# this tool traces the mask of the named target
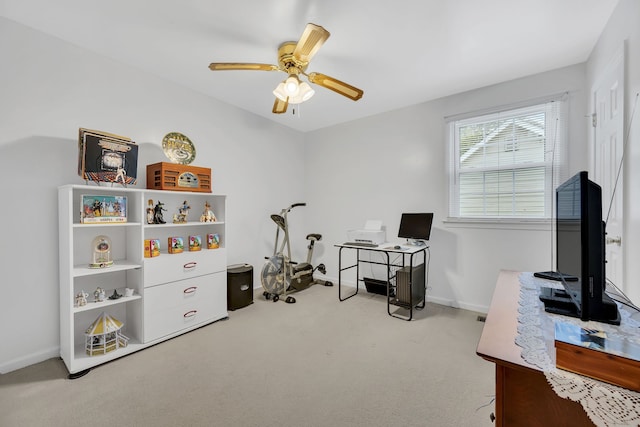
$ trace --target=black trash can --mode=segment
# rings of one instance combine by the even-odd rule
[[[253,303],[253,267],[248,264],[234,264],[227,267],[227,309],[232,311],[244,307]]]

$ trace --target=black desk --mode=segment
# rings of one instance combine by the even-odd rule
[[[339,249],[339,269],[338,282],[339,300],[344,301],[358,294],[359,284],[363,279],[360,275],[360,263],[381,265],[386,267],[387,275],[387,311],[390,316],[409,321],[413,318],[413,309],[424,309],[426,302],[426,293],[428,270],[427,252],[430,247],[425,245],[420,246],[403,244],[400,249],[393,248],[398,244],[384,243],[376,247],[360,246],[345,244],[334,245]],[[342,297],[342,271],[356,268],[356,288],[355,293]],[[344,248],[356,252],[356,261],[354,265],[342,266],[342,255]],[[382,253],[386,262],[372,261],[361,257],[362,251]],[[391,306],[398,306],[409,310],[409,316],[404,316],[391,312]],[[392,254],[397,256],[401,261],[391,260]],[[420,257],[422,258],[422,264],[418,264]]]

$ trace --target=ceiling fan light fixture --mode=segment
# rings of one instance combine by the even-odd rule
[[[310,85],[305,82],[301,82],[298,93],[288,98],[288,103],[296,105],[304,102],[308,100],[313,96],[315,92]]]
[[[280,82],[277,86],[273,93],[277,98],[284,102],[286,102],[289,95],[286,93],[285,84],[284,82]]]
[[[291,75],[285,80],[284,84],[286,93],[290,96],[295,96],[298,92],[300,85],[300,80],[295,75]]]
[[[302,82],[299,87],[299,96],[302,102],[309,100],[315,93],[314,89],[307,83],[306,82]]]

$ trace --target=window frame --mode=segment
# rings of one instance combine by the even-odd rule
[[[489,227],[501,224],[511,227],[515,224],[521,224],[515,228],[530,228],[536,229],[549,223],[553,217],[555,187],[566,178],[567,171],[566,156],[568,140],[567,92],[545,98],[479,111],[446,117],[448,153],[448,176],[449,180],[448,191],[448,217],[446,223],[462,227],[478,225]],[[460,214],[460,177],[464,169],[460,167],[459,143],[456,129],[461,125],[473,123],[482,123],[488,120],[503,118],[512,118],[537,110],[545,110],[544,161],[501,168],[501,166],[478,168],[477,172],[520,170],[535,166],[544,168],[544,214],[535,216],[515,215],[479,215],[465,216]],[[487,194],[484,190],[482,196],[485,201]],[[511,191],[512,196],[519,193]]]

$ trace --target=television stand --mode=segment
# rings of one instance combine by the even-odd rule
[[[490,307],[477,348],[477,354],[486,360],[495,364],[495,427],[530,425],[582,426],[595,426],[580,403],[558,396],[547,381],[543,369],[526,362],[522,357],[522,348],[515,343],[518,332],[519,298],[522,287],[519,280],[521,272],[511,271],[501,271],[498,278]],[[620,396],[611,396],[611,403],[623,405],[624,399]],[[541,314],[539,320],[545,325],[549,315]]]
[[[571,317],[582,318],[579,306],[574,299],[580,300],[579,292],[573,290],[575,299],[565,290],[546,287],[541,287],[540,292],[539,299],[544,303],[546,312],[563,315]],[[613,299],[607,295],[603,293],[602,297],[601,308],[597,311],[598,315],[590,315],[589,320],[597,321],[614,325],[620,325],[621,319],[617,305]]]
[[[563,279],[566,281],[578,281],[578,277],[557,272],[553,271],[544,271],[542,272],[535,272],[534,275],[535,277],[542,278],[549,280],[560,281]]]
[[[544,304],[546,312],[573,317],[580,318],[580,314],[577,306],[572,299],[569,293],[562,289],[558,289],[547,287],[541,287],[539,298]]]

